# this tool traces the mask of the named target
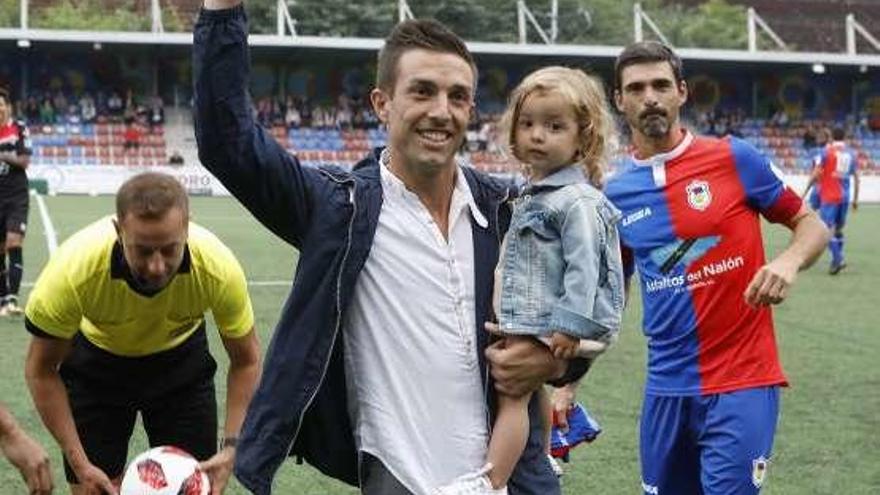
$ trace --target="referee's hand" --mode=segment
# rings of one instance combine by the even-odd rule
[[[235,458],[235,447],[224,447],[216,454],[209,459],[200,464],[201,469],[205,472],[210,481],[211,491],[210,495],[222,495],[232,472]]]

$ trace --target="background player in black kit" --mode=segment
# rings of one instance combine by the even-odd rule
[[[24,123],[13,119],[13,106],[9,94],[0,87],[0,316],[19,315],[23,312],[18,303],[18,293],[22,277],[23,266],[22,255],[22,244],[27,222],[29,204],[27,175],[25,171],[30,162],[31,146],[27,128]]]

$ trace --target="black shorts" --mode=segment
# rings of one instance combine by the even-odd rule
[[[28,193],[11,195],[9,198],[0,198],[0,231],[0,240],[5,239],[7,231],[24,235],[27,225],[29,205],[29,198]]]
[[[75,338],[72,351],[59,370],[65,383],[77,432],[89,461],[101,469],[112,479],[122,475],[125,467],[129,443],[138,411],[141,415],[150,446],[173,445],[182,448],[201,461],[211,457],[217,450],[217,408],[213,378],[217,365],[209,353],[203,324],[188,340],[174,349],[143,357],[120,357],[100,349],[79,334]],[[64,465],[67,482],[77,483],[76,477],[65,457]]]

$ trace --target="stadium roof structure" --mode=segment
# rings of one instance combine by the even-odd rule
[[[49,45],[59,43],[74,43],[112,45],[153,45],[186,46],[192,44],[192,33],[174,33],[90,31],[0,28],[0,39],[15,42],[24,49],[34,43]],[[820,64],[854,66],[880,67],[880,54],[863,54],[781,51],[756,51],[720,49],[676,48],[677,53],[685,60],[694,60],[764,64]],[[601,45],[545,44],[528,44],[485,42],[467,42],[469,48],[476,54],[548,57],[603,58],[614,59],[624,47]],[[253,34],[248,37],[250,45],[256,47],[376,51],[381,48],[384,40],[376,38],[327,37]]]

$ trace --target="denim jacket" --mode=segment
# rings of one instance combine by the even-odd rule
[[[275,474],[288,455],[303,459],[324,474],[353,485],[359,485],[358,456],[348,410],[342,323],[360,272],[369,255],[383,199],[379,170],[379,149],[371,153],[352,170],[306,167],[281,147],[269,133],[255,124],[247,88],[250,67],[245,9],[240,5],[227,10],[202,11],[195,26],[193,54],[195,132],[201,161],[261,223],[300,252],[293,287],[280,316],[265,357],[260,383],[248,408],[236,450],[235,475],[252,494],[270,495]],[[493,273],[498,257],[498,245],[509,224],[508,188],[499,181],[468,168],[462,169],[477,205],[490,222],[486,229],[473,224],[474,264],[478,357],[486,397],[492,412],[495,393],[483,352],[490,341],[481,324],[490,316]],[[534,397],[529,406],[530,427],[527,445],[508,484],[510,495],[558,495],[561,489],[544,453],[539,403]],[[573,381],[584,373],[589,360],[572,360],[564,381]]]
[[[591,186],[580,167],[573,164],[527,187],[516,203],[509,230],[505,239],[502,256],[500,311],[497,315],[501,329],[508,333],[544,335],[557,331],[583,339],[609,341],[619,330],[624,302],[622,266],[617,226],[621,214],[601,192]]]

